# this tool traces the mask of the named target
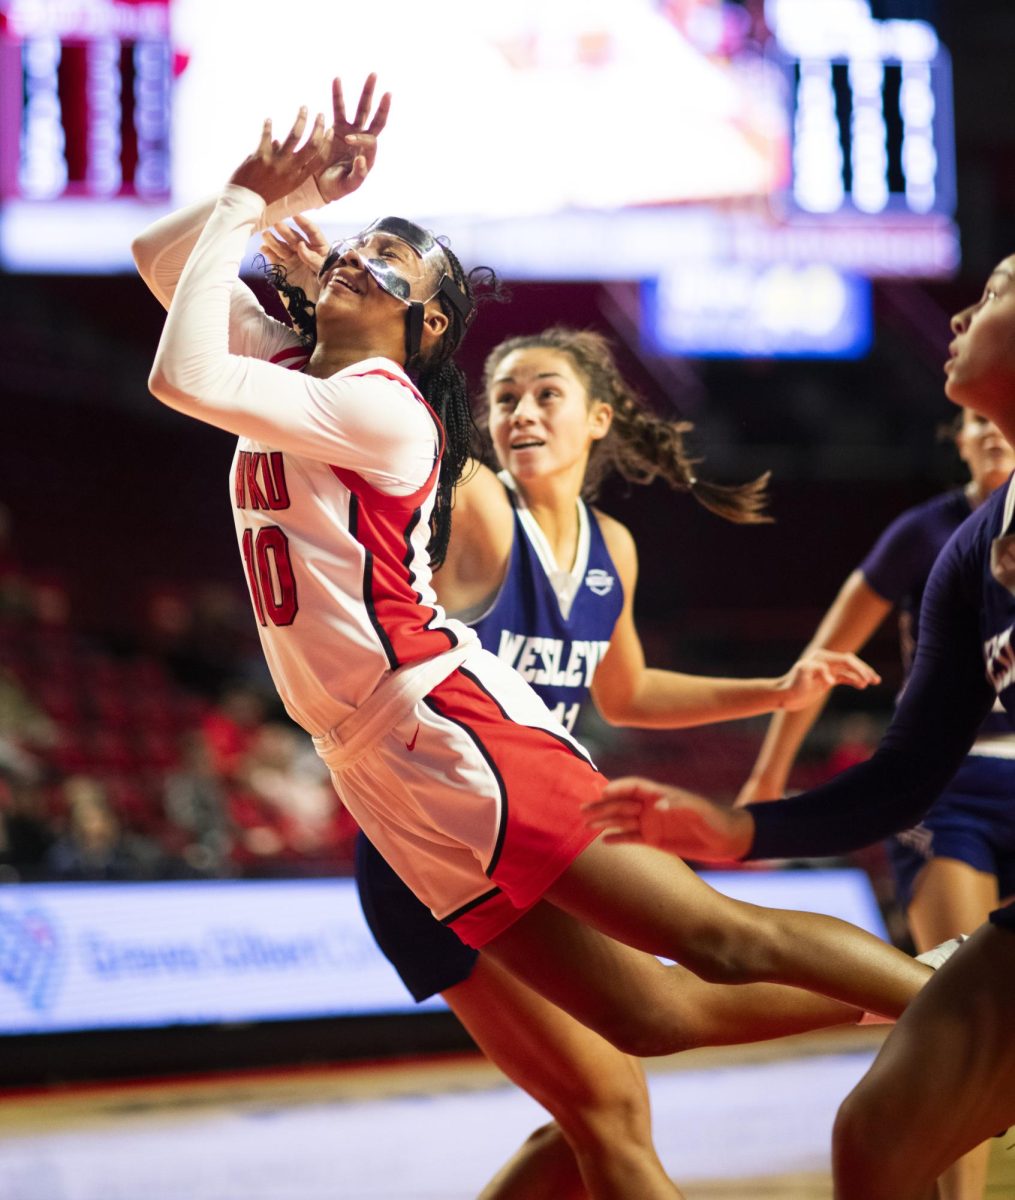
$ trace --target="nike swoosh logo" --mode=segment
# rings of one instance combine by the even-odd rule
[[[411,741],[406,743],[406,747],[408,751],[412,751],[415,746],[419,731],[419,727],[418,724],[416,730]]]

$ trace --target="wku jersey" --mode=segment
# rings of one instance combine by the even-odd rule
[[[514,510],[514,534],[507,574],[495,599],[484,615],[470,622],[485,648],[519,672],[540,696],[556,718],[571,732],[590,688],[596,667],[607,651],[624,600],[621,583],[594,515],[578,500],[579,536],[575,561],[570,571],[558,570],[545,537],[507,474],[501,475]]]
[[[239,437],[229,481],[238,540],[262,645],[276,687],[291,717],[314,735],[330,729],[363,704],[397,668],[416,665],[476,639],[466,625],[447,618],[433,591],[427,547],[443,435],[435,418],[401,367],[385,357],[365,359],[322,379],[301,371],[307,356],[292,330],[269,318],[236,275],[250,235],[266,213],[263,199],[245,188],[229,184],[209,214],[191,209],[157,223],[151,234],[156,294],[169,295],[175,270],[187,303],[171,303],[152,375],[153,389],[168,405]],[[170,287],[158,284],[163,272]]]
[[[231,489],[236,530],[262,645],[271,673],[290,715],[311,732],[327,729],[370,694],[393,669],[434,656],[475,637],[461,622],[447,619],[431,587],[427,552],[438,462],[424,484],[406,495],[384,494],[355,469],[279,451],[249,438],[240,438],[232,464]],[[397,413],[407,403],[425,409],[425,404],[401,369],[386,359],[358,363],[333,377],[372,386],[375,400]],[[287,349],[272,360],[298,368],[302,358]]]

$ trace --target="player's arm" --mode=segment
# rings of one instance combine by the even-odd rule
[[[324,204],[339,199],[357,189],[372,169],[376,158],[379,137],[386,125],[391,103],[390,93],[383,94],[372,116],[376,75],[370,74],[364,86],[352,119],[346,117],[341,80],[337,77],[332,84],[333,120],[331,146],[320,168],[312,178]],[[278,206],[270,206],[261,230],[262,236],[261,252],[268,261],[285,268],[287,282],[301,288],[311,302],[316,302],[320,290],[319,272],[331,248],[324,233],[301,209],[318,207],[312,204],[298,206],[290,204],[286,213],[278,212]],[[290,216],[290,222],[282,221],[283,216]]]
[[[927,585],[921,613],[921,633],[914,667],[894,719],[874,756],[821,786],[791,798],[727,810],[691,793],[638,779],[616,780],[605,789],[602,799],[586,806],[591,827],[606,830],[610,841],[643,841],[702,862],[841,854],[868,845],[917,822],[961,764],[995,698],[985,675],[979,633],[977,589],[965,582],[975,574],[976,561],[965,571],[961,547],[954,539],[938,561]]]
[[[471,609],[485,598],[493,596],[502,583],[509,559],[513,536],[513,512],[504,487],[490,468],[474,460],[466,466],[455,492],[451,537],[444,563],[434,576],[433,582],[438,598],[448,613],[453,615]]]
[[[779,709],[801,707],[842,682],[860,688],[879,680],[877,674],[853,655],[821,651],[803,656],[783,677],[742,679],[692,675],[648,667],[634,621],[633,604],[638,568],[636,547],[628,530],[618,522],[597,513],[604,538],[623,587],[624,603],[607,652],[595,673],[591,690],[597,709],[610,724],[655,728],[678,728],[749,717]]]
[[[794,711],[780,711],[773,715],[754,766],[737,799],[737,805],[782,796],[786,782],[802,743],[824,709],[829,693],[825,692],[816,702]],[[872,588],[861,571],[856,569],[847,579],[819,626],[804,653],[822,650],[858,653],[894,606]]]
[[[390,464],[390,473],[402,475],[419,486],[432,469],[436,433],[432,420],[407,385],[378,374],[317,379],[255,358],[229,352],[230,294],[248,238],[265,204],[259,195],[243,187],[231,185],[223,193],[190,256],[166,320],[149,381],[152,393],[167,406],[231,433],[272,445],[277,449],[361,472],[373,470],[382,460]]]
[[[131,249],[139,273],[149,289],[163,307],[168,310],[184,267],[203,229],[214,209],[218,196],[213,196],[164,216],[147,227],[132,240]],[[295,192],[265,209],[254,231],[264,230],[294,214],[319,207],[325,203],[318,190],[315,180],[311,177]]]
[[[366,79],[352,120],[346,117],[341,80],[336,77],[332,82],[333,120],[327,154],[316,163],[313,171],[287,194],[276,199],[266,206],[255,228],[265,236],[267,246],[273,244],[267,231],[288,219],[306,211],[316,209],[355,191],[367,177],[376,159],[378,139],[386,124],[391,102],[390,94],[384,93],[372,115],[376,76],[372,74]],[[218,200],[214,196],[160,218],[133,239],[132,251],[139,273],[160,303],[168,310],[182,271]]]
[[[433,423],[406,383],[376,372],[318,379],[229,351],[231,293],[247,241],[269,201],[293,192],[312,171],[324,133],[319,122],[310,138],[300,147],[305,118],[303,114],[281,147],[271,139],[270,123],[266,123],[259,149],[245,161],[221,196],[188,258],[166,320],[149,383],[154,395],[169,406],[229,432],[268,443],[281,450],[363,472],[385,468],[384,490],[410,491],[426,479],[432,467],[436,433]]]

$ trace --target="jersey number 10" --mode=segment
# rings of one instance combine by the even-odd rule
[[[265,627],[269,620],[276,626],[292,625],[298,610],[296,586],[290,558],[288,541],[281,527],[272,525],[260,528],[255,535],[253,529],[245,528],[242,538],[242,552],[253,604],[259,623]]]

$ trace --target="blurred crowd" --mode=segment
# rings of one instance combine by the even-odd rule
[[[0,881],[117,880],[282,876],[349,873],[355,824],[343,808],[308,738],[281,711],[261,670],[254,632],[242,597],[217,586],[189,596],[164,587],[151,590],[143,629],[132,640],[100,638],[74,628],[72,588],[60,579],[23,571],[12,548],[8,515],[0,507]]]

